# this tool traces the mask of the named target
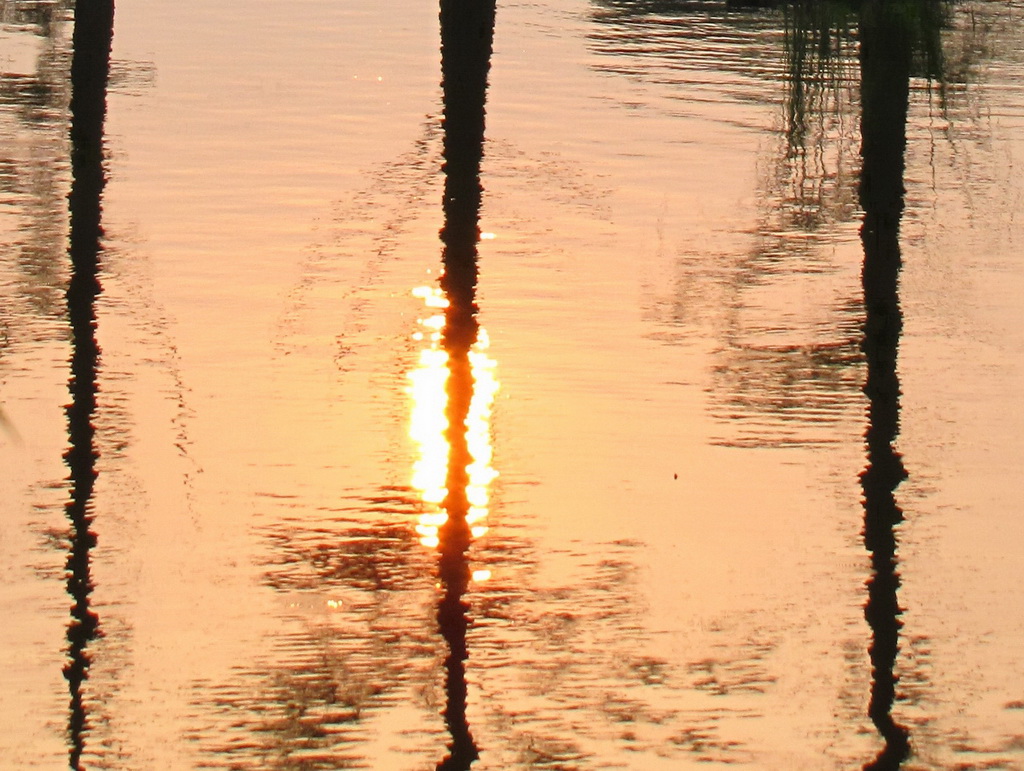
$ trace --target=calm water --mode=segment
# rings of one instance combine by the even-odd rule
[[[108,59],[103,15],[74,14],[71,0],[1,0],[0,22],[0,768],[168,769],[675,769],[1024,768],[1024,475],[1024,3],[978,0],[888,14],[868,3],[860,16],[842,4],[753,10],[685,0],[499,0],[495,14],[445,1],[443,57],[438,7],[432,3],[120,0]]]

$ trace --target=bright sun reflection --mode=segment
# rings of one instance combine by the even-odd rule
[[[448,354],[440,345],[445,319],[443,312],[431,314],[419,320],[419,328],[413,336],[414,340],[427,342],[429,347],[421,349],[417,366],[408,376],[412,405],[410,435],[418,448],[418,457],[413,467],[412,486],[418,490],[426,508],[416,528],[424,547],[435,548],[439,545],[438,531],[448,518],[442,504],[447,494],[447,481],[450,450],[445,434],[448,427],[446,385],[449,377]],[[490,433],[491,408],[499,385],[495,374],[496,362],[485,353],[490,344],[486,332],[481,328],[469,356],[473,385],[473,393],[466,421],[466,444],[472,460],[466,469],[468,478],[466,495],[469,505],[466,519],[473,537],[479,538],[487,532],[486,520],[489,502],[489,486],[497,475],[492,465],[492,449]],[[423,300],[426,308],[436,311],[445,309],[449,305],[440,288],[417,287],[412,294]]]

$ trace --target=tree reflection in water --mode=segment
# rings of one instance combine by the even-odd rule
[[[895,444],[899,430],[899,383],[896,358],[903,326],[897,285],[901,265],[899,227],[904,205],[903,173],[911,61],[911,42],[904,9],[873,0],[862,7],[860,24],[862,168],[859,194],[864,214],[861,236],[864,250],[863,282],[865,314],[863,349],[868,366],[864,391],[869,400],[867,438],[868,464],[861,476],[865,510],[864,542],[871,555],[873,573],[867,582],[868,596],[865,613],[873,634],[871,646],[872,682],[869,715],[886,743],[876,760],[864,768],[897,769],[909,753],[908,730],[893,719],[901,608],[898,599],[898,587],[896,526],[904,519],[895,497],[895,490],[907,475]]]
[[[680,340],[708,325],[716,343],[710,407],[721,428],[716,442],[727,446],[760,447],[811,445],[837,441],[838,426],[853,425],[859,410],[859,300],[854,294],[828,297],[838,277],[848,270],[840,244],[852,244],[857,213],[856,186],[856,60],[855,14],[846,4],[737,4],[686,2],[638,3],[594,0],[599,31],[591,37],[596,50],[614,59],[606,68],[676,89],[674,99],[685,106],[688,100],[765,104],[778,111],[778,129],[767,133],[772,150],[760,168],[759,218],[747,253],[712,255],[697,252],[679,259],[675,296],[659,302],[657,314]],[[825,300],[805,313],[798,313],[795,300],[810,292]],[[725,67],[732,76],[731,92],[721,93],[712,70]],[[764,141],[765,125],[745,125],[752,142]]]
[[[305,633],[294,641],[304,660],[292,670],[281,670],[262,684],[258,701],[273,707],[274,717],[248,729],[262,738],[256,751],[243,734],[238,745],[217,747],[214,752],[237,763],[269,763],[276,768],[365,767],[371,760],[354,751],[355,744],[367,742],[365,719],[370,710],[390,702],[398,690],[411,686],[429,699],[433,657],[432,633],[395,605],[410,606],[410,597],[425,586],[425,557],[407,525],[382,526],[389,514],[407,523],[422,504],[410,489],[394,489],[371,506],[376,523],[361,527],[350,521],[333,532],[305,533],[283,529],[273,537],[276,564],[266,576],[269,583],[283,592],[337,586],[347,595],[346,616],[369,626],[350,635],[326,625],[321,634]],[[446,357],[445,440],[445,497],[438,502],[446,517],[436,534],[441,595],[436,606],[437,626],[446,644],[444,721],[451,741],[438,769],[467,769],[479,755],[466,718],[468,605],[465,599],[471,577],[467,553],[472,538],[469,466],[474,462],[466,427],[477,386],[471,359],[479,337],[475,299],[481,194],[480,173],[484,136],[484,108],[495,15],[495,2],[442,0],[440,7],[443,103],[444,215],[441,293],[446,306],[439,344]],[[254,712],[265,709],[235,692],[227,693],[225,703]]]
[[[495,21],[495,0],[442,0],[440,13],[444,120],[444,224],[441,232],[444,272],[440,284],[448,304],[441,336],[448,367],[446,416],[448,451],[446,496],[441,505],[448,517],[439,531],[440,574],[443,596],[438,607],[438,625],[448,645],[445,719],[451,738],[448,756],[439,763],[438,769],[467,769],[479,755],[466,718],[467,603],[463,600],[471,577],[466,553],[471,540],[468,468],[473,461],[467,439],[468,421],[475,388],[470,354],[480,332],[476,317],[477,251],[481,197],[480,167],[483,154],[485,101]]]
[[[437,667],[436,637],[421,620],[434,594],[422,579],[430,566],[409,525],[420,503],[414,491],[406,488],[386,488],[372,498],[341,499],[337,510],[316,519],[283,517],[262,531],[273,559],[265,568],[264,583],[297,610],[281,617],[287,631],[275,637],[269,669],[256,649],[251,661],[239,662],[234,680],[219,685],[199,683],[196,697],[204,701],[205,715],[211,710],[219,722],[196,728],[205,753],[227,768],[292,770],[376,767],[364,749],[373,736],[372,720],[385,708],[404,702],[426,710],[435,700],[433,685]],[[413,743],[426,741],[433,737],[418,734],[416,725],[407,727]]]
[[[436,607],[438,626],[446,643],[444,717],[451,741],[438,769],[469,768],[480,752],[467,718],[467,677],[471,530],[468,467],[472,459],[465,424],[476,386],[469,354],[479,335],[476,303],[478,222],[487,66],[493,30],[493,7],[475,10],[480,16],[455,11],[461,4],[441,4],[445,111],[444,276],[441,287],[446,303],[441,337],[447,369],[445,520],[437,534],[442,597]],[[804,5],[775,17],[761,10],[750,26],[770,39],[768,18],[775,18],[775,40],[785,46],[784,140],[766,184],[766,199],[772,204],[757,232],[755,249],[731,274],[731,292],[748,291],[798,273],[830,270],[825,247],[852,230],[858,203],[867,211],[865,234],[898,226],[898,215],[882,228],[868,223],[883,207],[862,190],[857,201],[853,152],[858,133],[849,118],[860,96],[854,44],[857,9],[841,5],[818,8]],[[858,297],[844,297],[821,329],[825,342],[784,347],[732,345],[719,370],[722,378],[739,378],[722,387],[730,412],[783,421],[791,403],[794,421],[834,420],[836,414],[859,406],[858,389],[866,357],[872,410],[868,436],[870,469],[864,474],[865,534],[875,565],[867,611],[875,640],[871,652],[874,671],[870,715],[888,743],[879,764],[906,756],[905,733],[891,717],[898,617],[892,507],[896,476],[883,473],[895,434],[885,415],[898,409],[897,390],[871,395],[889,365],[873,339],[879,293],[872,275],[898,269],[898,243],[895,262],[864,241],[866,314]],[[389,701],[404,676],[391,664],[429,659],[430,639],[413,635],[387,656],[381,651],[369,664],[376,676],[361,676],[352,656],[300,672],[278,679],[294,701],[305,693],[310,703],[340,702],[352,733],[338,727],[324,734],[355,742],[365,709]],[[484,627],[512,616],[532,641],[552,640],[550,653],[534,654],[539,670],[551,676],[543,687],[576,698],[591,672],[578,671],[578,680],[568,681],[580,658],[563,655],[579,617],[570,592],[533,595],[548,608],[565,607],[564,613],[534,617],[526,592],[486,585],[475,596],[475,614]],[[738,660],[718,661],[713,656],[684,675],[654,657],[622,659],[625,672],[615,682],[657,683],[669,697],[686,689],[712,693],[759,693],[772,678],[764,663],[775,641],[755,639]],[[345,555],[343,570],[334,545],[305,552],[296,562],[321,566],[335,583],[362,583],[381,603],[371,615],[378,619],[395,599],[394,577],[416,581],[410,535],[396,531],[385,546],[379,530],[351,539],[363,547]],[[664,728],[674,746],[720,759],[743,759],[743,747],[716,738],[716,718],[633,701],[625,689],[616,698],[584,707],[613,723],[628,713],[636,737],[647,724]],[[622,39],[637,12],[636,4],[602,3],[606,20],[617,29],[593,37],[617,56],[656,57],[671,44],[669,26],[639,19],[645,34]],[[582,763],[588,750],[558,738],[563,732],[529,724],[495,702],[480,706],[489,723],[513,726],[532,762]],[[508,570],[526,570],[528,545],[508,538],[489,542],[483,565],[496,565],[516,551]],[[479,647],[490,688],[501,682],[501,657],[492,649]],[[624,610],[608,624],[640,639],[629,618],[629,595],[614,598]],[[317,724],[292,717],[276,724],[281,737]],[[752,331],[730,316],[724,339],[737,341]],[[415,508],[411,491],[402,491],[400,508],[408,514]],[[666,12],[670,4],[660,3],[642,13]],[[895,376],[895,343],[889,340],[891,366]],[[417,667],[416,679],[429,677],[429,669]],[[922,54],[914,61],[933,62],[935,57]],[[873,149],[864,155],[866,176]],[[345,678],[329,676],[340,665]],[[341,678],[351,692],[339,694]],[[765,443],[780,444],[779,433]],[[280,552],[294,550],[282,541]],[[337,644],[323,643],[337,654]]]
[[[101,245],[101,200],[105,182],[103,136],[113,23],[113,3],[106,0],[79,3],[76,9],[73,44],[70,142],[72,183],[68,201],[70,216],[69,253],[73,269],[66,294],[72,341],[71,374],[69,385],[72,400],[67,409],[69,448],[65,456],[71,478],[71,494],[66,509],[71,526],[71,546],[67,562],[67,587],[73,603],[68,631],[69,661],[65,669],[71,697],[69,723],[70,767],[77,769],[85,747],[88,724],[82,690],[90,662],[86,648],[98,633],[98,618],[90,607],[91,581],[91,551],[96,542],[92,527],[92,501],[96,470],[95,430],[93,420],[96,404],[99,348],[95,328],[95,304],[100,291],[99,268]]]
[[[940,84],[940,93],[945,93],[940,32],[947,21],[947,4],[938,0],[866,1],[859,8],[861,123],[861,171],[858,195],[863,213],[861,237],[864,253],[862,276],[864,303],[863,351],[867,367],[864,392],[868,400],[867,466],[861,475],[864,503],[864,542],[872,561],[865,615],[873,634],[869,652],[873,670],[869,714],[885,744],[866,769],[899,769],[911,753],[909,729],[894,718],[902,609],[898,597],[899,585],[897,528],[904,518],[895,491],[908,475],[896,446],[899,433],[900,391],[897,358],[904,323],[898,291],[901,266],[900,226],[905,204],[904,174],[911,78],[920,76]]]
[[[731,445],[774,446],[817,441],[813,425],[834,422],[859,407],[858,389],[866,363],[864,394],[868,397],[867,466],[861,477],[864,500],[864,540],[873,561],[865,613],[873,634],[870,652],[872,675],[869,715],[884,740],[884,748],[868,768],[898,768],[909,755],[908,730],[893,718],[900,618],[896,528],[903,517],[894,492],[907,473],[894,446],[899,430],[899,382],[896,363],[902,320],[897,286],[900,268],[899,226],[903,208],[903,177],[907,114],[911,77],[936,86],[945,107],[948,77],[941,34],[949,19],[949,3],[938,0],[867,0],[863,2],[732,2],[732,23],[755,34],[781,22],[785,55],[782,148],[761,193],[764,214],[751,255],[721,272],[722,339],[712,396],[717,416],[736,433],[722,440]],[[687,33],[669,22],[674,18],[699,13],[716,14],[717,3],[596,1],[595,19],[609,28],[594,37],[601,52],[620,57],[655,57],[662,68],[676,66],[676,51],[689,45]],[[814,309],[824,320],[804,330],[786,329],[784,320],[763,314],[747,321],[757,291],[769,298],[795,276],[834,272],[834,244],[849,240],[850,225],[857,220],[862,209],[863,299],[841,298],[835,308]],[[691,297],[676,299],[669,305],[683,314],[693,314]],[[859,137],[861,167],[858,175],[852,156]],[[744,61],[741,52],[724,58],[734,68]],[[769,341],[788,334],[798,342],[780,345]],[[616,65],[615,69],[643,77],[636,68]],[[962,78],[971,67],[957,65],[955,77]],[[684,327],[690,320],[676,316],[669,322]],[[860,108],[859,136],[852,119]]]
[[[859,411],[858,395],[860,355],[858,347],[860,305],[854,296],[828,295],[846,270],[844,243],[852,241],[852,224],[857,217],[856,184],[856,70],[855,12],[844,3],[799,3],[780,5],[783,26],[784,82],[778,150],[763,166],[759,196],[761,214],[752,248],[725,280],[727,312],[720,361],[715,368],[715,412],[723,424],[722,444],[737,446],[790,446],[836,442]],[[812,292],[823,300],[803,313],[796,312],[798,294]]]
[[[13,286],[4,288],[3,302],[13,310],[26,305],[26,317],[43,321],[42,325],[8,325],[5,321],[0,339],[0,356],[6,346],[36,341],[53,332],[53,321],[62,320],[66,309],[63,293],[68,208],[66,182],[70,89],[69,2],[0,2],[0,30],[39,41],[33,72],[19,72],[15,63],[6,63],[0,73],[0,204],[17,203],[25,216],[19,227],[0,233],[0,245],[16,264],[18,271],[10,280]],[[17,125],[5,125],[9,116],[15,118]]]
[[[686,100],[733,98],[739,102],[766,101],[780,106],[778,145],[763,164],[758,200],[761,213],[749,252],[743,256],[694,254],[679,260],[675,296],[658,301],[656,315],[671,328],[667,339],[683,338],[703,322],[711,324],[718,344],[711,388],[712,410],[722,429],[717,441],[727,446],[770,447],[833,443],[855,426],[861,411],[860,385],[864,360],[859,343],[863,302],[856,293],[833,293],[851,272],[858,218],[859,3],[853,2],[717,2],[594,0],[592,47],[610,61],[599,67],[673,89],[684,113]],[[947,78],[940,33],[948,19],[948,3],[935,0],[904,3],[913,74],[945,98]],[[729,94],[711,93],[701,68],[726,67],[740,82],[749,77],[752,85]],[[810,308],[802,300],[808,293],[821,299]]]

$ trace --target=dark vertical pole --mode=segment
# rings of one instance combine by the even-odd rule
[[[65,510],[71,526],[71,543],[66,567],[67,590],[72,599],[71,619],[67,634],[69,660],[64,669],[70,692],[69,734],[69,762],[71,769],[79,769],[88,725],[82,690],[89,666],[88,644],[97,635],[98,617],[90,610],[90,553],[96,541],[92,528],[91,500],[96,476],[96,453],[92,419],[96,409],[97,375],[99,348],[96,337],[95,302],[101,288],[98,277],[101,235],[101,200],[105,179],[103,164],[103,131],[113,23],[113,0],[78,0],[75,11],[71,73],[71,119],[70,136],[72,183],[69,198],[70,227],[69,250],[72,271],[66,296],[71,333],[71,373],[69,384],[71,402],[66,409],[70,445],[64,456],[70,472],[70,498]]]
[[[864,540],[871,557],[873,573],[867,583],[868,594],[865,615],[872,632],[870,651],[872,682],[869,715],[885,742],[882,751],[865,769],[897,769],[910,754],[909,734],[892,716],[896,684],[895,665],[898,649],[901,610],[898,600],[897,542],[896,527],[904,519],[894,492],[907,475],[895,443],[899,432],[900,388],[896,361],[903,322],[898,290],[901,262],[899,230],[904,204],[904,164],[912,39],[907,25],[892,0],[868,0],[863,4],[860,26],[862,172],[859,193],[864,216],[861,235],[865,257],[862,277],[866,319],[862,344],[868,368],[864,391],[868,399],[867,466],[861,477],[865,510]]]
[[[486,92],[495,20],[495,0],[441,0],[440,13],[444,118],[444,223],[442,233],[444,273],[440,284],[449,302],[442,342],[448,355],[447,410],[449,451],[446,498],[443,504],[449,518],[439,531],[440,573],[444,594],[438,608],[438,624],[450,650],[445,662],[447,699],[444,716],[451,738],[448,754],[437,769],[460,771],[467,769],[479,756],[466,717],[467,686],[466,679],[468,604],[463,600],[471,577],[466,553],[470,543],[467,465],[473,462],[467,445],[466,422],[475,387],[468,354],[478,335],[476,300],[478,227],[482,194],[480,171],[483,154]]]

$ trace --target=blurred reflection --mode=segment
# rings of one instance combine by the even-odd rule
[[[442,0],[440,10],[444,128],[443,150],[445,179],[443,205],[444,223],[441,233],[444,271],[440,284],[446,304],[439,342],[446,357],[445,437],[448,445],[445,491],[440,504],[447,516],[437,532],[440,577],[443,594],[437,613],[439,627],[449,647],[445,662],[447,703],[443,714],[451,737],[448,756],[437,765],[439,769],[467,769],[479,755],[466,718],[467,603],[463,600],[471,577],[466,553],[473,535],[473,521],[486,506],[486,497],[479,494],[481,481],[485,491],[490,460],[480,452],[487,445],[473,440],[479,434],[474,428],[488,410],[476,397],[475,359],[477,373],[485,371],[485,359],[475,347],[483,344],[476,315],[477,252],[481,198],[480,167],[483,154],[485,103],[495,18],[495,0]]]
[[[871,646],[872,682],[869,715],[885,742],[878,756],[866,769],[896,769],[910,752],[908,730],[893,719],[900,617],[896,527],[904,518],[895,498],[896,487],[908,476],[895,446],[899,430],[899,382],[896,359],[903,324],[898,291],[900,265],[899,227],[904,205],[904,158],[911,63],[912,30],[908,23],[908,10],[927,4],[927,0],[894,4],[873,0],[862,6],[860,25],[862,120],[862,169],[859,195],[864,213],[861,235],[864,251],[863,283],[865,314],[863,349],[867,362],[868,428],[866,434],[868,464],[861,476],[865,511],[864,542],[871,555],[873,574],[867,582],[868,596],[865,613],[873,634]]]
[[[420,503],[412,490],[388,487],[372,498],[342,499],[341,510],[315,520],[306,512],[296,512],[297,519],[282,516],[263,532],[274,558],[263,579],[288,605],[279,618],[282,631],[269,651],[254,650],[253,659],[237,667],[235,680],[225,685],[195,684],[206,715],[212,700],[214,722],[200,728],[204,752],[226,768],[287,770],[377,767],[363,748],[372,740],[374,715],[384,708],[405,702],[428,701],[436,664],[436,637],[423,628],[422,617],[432,597],[421,581],[429,566],[406,525]]]
[[[537,524],[517,517],[490,536],[479,562],[493,571],[495,578],[474,589],[473,654],[481,675],[482,702],[476,732],[486,743],[489,768],[590,768],[635,767],[638,758],[656,757],[667,768],[688,768],[708,764],[756,766],[758,746],[741,726],[755,719],[769,719],[772,709],[767,697],[784,671],[778,659],[788,633],[772,623],[776,608],[740,609],[704,605],[688,630],[657,631],[651,628],[645,572],[650,562],[650,547],[638,541],[582,542],[542,551],[534,540]],[[545,572],[549,564],[558,564],[558,577]]]
[[[899,226],[904,204],[903,175],[907,112],[912,77],[937,88],[945,109],[948,83],[962,81],[971,69],[971,54],[957,53],[952,66],[943,52],[942,31],[949,22],[950,4],[939,0],[868,1],[864,2],[726,3],[732,7],[758,8],[721,16],[721,24],[740,30],[761,29],[765,40],[772,40],[772,27],[782,32],[784,83],[781,148],[763,176],[763,218],[755,231],[756,245],[746,258],[723,267],[700,255],[680,266],[681,276],[668,321],[678,328],[694,327],[709,279],[723,289],[711,313],[721,342],[711,395],[717,416],[735,432],[722,441],[731,445],[773,446],[841,440],[845,432],[814,432],[855,411],[862,366],[866,365],[868,466],[862,476],[865,514],[864,538],[873,563],[865,612],[872,631],[871,657],[873,676],[869,714],[886,745],[868,768],[898,768],[910,754],[908,731],[892,717],[900,621],[896,527],[903,518],[894,491],[907,474],[895,446],[899,428],[899,384],[896,362],[902,319],[897,288],[900,265]],[[681,28],[693,19],[715,16],[717,4],[596,0],[599,50],[631,63],[613,65],[614,70],[649,80],[641,65],[652,60],[654,72],[694,70],[722,61],[733,69],[742,55],[717,43],[729,37],[721,31],[707,44]],[[860,206],[863,211],[862,299],[841,295],[813,304],[814,318],[800,319],[798,309],[816,277],[841,272],[838,247],[848,240]],[[756,76],[775,81],[772,65],[765,62]],[[859,138],[862,169],[858,177],[853,151]],[[859,136],[855,117],[861,108]]]
[[[0,203],[11,216],[0,230],[4,261],[11,259],[16,272],[4,281],[3,341],[5,345],[37,340],[54,332],[48,323],[41,329],[37,322],[62,319],[65,310],[63,296],[67,226],[67,191],[68,123],[70,44],[68,38],[71,1],[0,2],[0,37],[4,55],[0,65]],[[8,326],[7,319],[16,320],[16,325]],[[14,296],[7,296],[8,282]]]
[[[715,443],[743,447],[811,445],[841,441],[837,423],[855,420],[859,409],[859,298],[852,292],[835,292],[844,267],[840,245],[854,241],[853,224],[856,217],[856,38],[853,9],[840,3],[719,3],[711,2],[594,0],[597,31],[590,37],[597,51],[613,58],[607,69],[673,88],[665,91],[685,113],[695,102],[721,102],[718,119],[735,120],[737,102],[765,102],[778,111],[778,126],[747,125],[771,150],[760,171],[759,216],[747,254],[712,255],[697,253],[679,259],[673,297],[656,301],[655,314],[676,331],[670,338],[705,337],[704,322],[716,340],[710,407],[723,428]],[[820,297],[822,301],[807,308],[806,296]],[[696,114],[705,114],[708,108],[694,107]]]
[[[782,121],[784,141],[764,175],[759,197],[764,215],[756,230],[756,243],[749,256],[722,280],[730,287],[724,304],[729,310],[713,396],[722,403],[715,413],[737,432],[722,441],[727,444],[772,446],[840,441],[847,433],[834,427],[857,412],[863,358],[859,343],[862,311],[861,299],[844,293],[830,298],[831,284],[844,273],[845,244],[852,239],[852,224],[858,216],[856,147],[859,139],[856,117],[863,96],[860,84],[858,2],[800,2],[776,4],[784,24],[785,87]],[[922,89],[936,89],[945,108],[948,82],[965,77],[967,66],[950,73],[943,53],[941,33],[949,21],[949,3],[940,0],[901,3],[907,19],[903,32],[909,52],[909,77],[919,79]],[[820,298],[808,308],[805,296]]]
[[[73,600],[68,631],[69,661],[65,668],[71,696],[69,731],[71,768],[78,769],[89,725],[81,692],[89,667],[88,644],[97,635],[98,617],[90,610],[90,552],[95,543],[92,508],[96,456],[93,419],[96,403],[99,348],[97,343],[95,305],[99,291],[99,257],[101,249],[101,201],[105,180],[103,161],[103,135],[113,22],[113,3],[105,0],[77,3],[75,19],[71,73],[71,153],[72,183],[69,198],[71,276],[66,294],[72,346],[70,389],[71,404],[66,408],[70,446],[64,457],[71,473],[71,494],[66,510],[71,526],[71,547],[67,562],[67,589]]]
[[[730,446],[773,447],[841,442],[848,432],[838,426],[859,416],[861,300],[846,283],[848,246],[854,243],[853,223],[857,220],[857,115],[859,92],[857,2],[688,2],[684,0],[594,0],[596,29],[589,39],[597,52],[610,57],[605,69],[675,89],[666,93],[682,102],[729,99],[780,103],[778,141],[762,170],[758,198],[762,215],[754,231],[751,250],[743,257],[696,254],[678,261],[675,297],[656,301],[655,315],[678,331],[668,339],[699,333],[699,321],[709,322],[718,341],[711,390],[712,410],[724,429],[715,442]],[[912,76],[937,84],[944,101],[949,76],[939,36],[948,19],[949,3],[925,0],[905,6]],[[733,74],[724,90],[714,75],[724,68]],[[961,78],[969,67],[959,65],[953,77]],[[785,84],[777,101],[775,85]]]
[[[849,106],[851,64],[855,51],[855,16],[852,7],[840,2],[804,2],[784,6],[786,75],[785,133],[792,154],[806,157],[810,153],[816,160],[822,141],[827,135],[826,121],[833,118],[841,121]]]
[[[715,413],[731,430],[720,442],[727,445],[784,446],[840,441],[835,425],[853,414],[857,406],[860,354],[858,349],[860,302],[841,293],[830,298],[831,286],[843,269],[839,245],[852,237],[850,225],[857,215],[856,182],[856,39],[853,9],[841,3],[802,2],[780,5],[777,17],[783,32],[784,89],[778,148],[764,167],[758,196],[762,213],[752,249],[726,280],[724,344],[715,367]],[[821,300],[809,309],[801,299],[811,293]]]
[[[699,101],[715,106],[728,100],[765,102],[764,81],[777,81],[781,74],[778,59],[770,54],[777,48],[782,33],[776,14],[761,9],[731,10],[723,3],[694,0],[592,0],[594,27],[587,37],[593,51],[607,58],[597,66],[600,70],[625,75],[647,83],[665,86],[686,86],[686,91],[665,91],[666,96],[675,101],[665,107],[672,112],[706,118],[710,111],[690,106]],[[714,110],[715,118],[726,122],[737,121],[736,111]],[[723,71],[733,76],[723,79]]]

